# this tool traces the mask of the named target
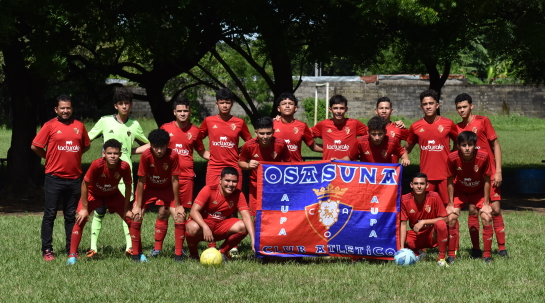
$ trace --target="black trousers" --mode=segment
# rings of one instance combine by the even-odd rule
[[[45,197],[44,214],[41,229],[42,253],[47,249],[52,249],[52,241],[54,222],[56,218],[58,206],[62,200],[63,212],[65,224],[66,244],[66,252],[68,253],[70,248],[71,234],[75,221],[75,217],[77,205],[80,198],[81,190],[81,182],[80,178],[74,179],[65,179],[48,174],[46,174],[44,184]]]

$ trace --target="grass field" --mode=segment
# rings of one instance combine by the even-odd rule
[[[487,265],[479,260],[469,260],[470,243],[467,228],[467,212],[463,213],[460,220],[461,232],[460,257],[451,268],[441,268],[436,265],[437,250],[431,250],[426,260],[409,267],[399,267],[390,262],[362,262],[354,264],[345,259],[337,258],[329,259],[305,258],[302,265],[283,259],[264,264],[254,260],[247,260],[250,250],[248,238],[239,246],[244,258],[229,263],[219,268],[206,268],[195,262],[173,263],[173,228],[171,224],[165,243],[165,254],[149,263],[136,265],[122,254],[125,246],[120,220],[116,215],[105,216],[103,231],[99,240],[100,260],[80,259],[74,267],[65,266],[63,218],[59,216],[54,231],[54,246],[58,252],[56,261],[48,263],[42,261],[39,251],[39,237],[41,216],[30,214],[0,216],[0,301],[7,302],[49,301],[54,302],[122,302],[133,301],[170,302],[174,301],[197,302],[457,302],[542,302],[545,295],[545,261],[543,257],[545,220],[543,213],[527,211],[504,211],[508,248],[512,259],[503,259],[497,256],[495,239],[493,246],[494,263]],[[518,167],[544,168],[540,161],[545,158],[545,120],[520,117],[492,117],[504,154],[504,177]],[[148,254],[153,244],[154,213],[147,213],[142,230],[144,250]],[[92,149],[83,156],[84,169],[100,155],[101,138],[92,143]],[[0,157],[6,157],[11,131],[0,127]],[[85,229],[80,248],[81,255],[89,248],[90,223]],[[407,171],[418,170],[418,147],[410,156],[412,164]],[[141,120],[145,134],[157,127],[153,120]],[[205,162],[196,155],[197,175],[203,174]],[[303,156],[320,156],[304,146]],[[136,164],[140,156],[133,156],[133,160]],[[457,123],[460,118],[451,117]],[[415,121],[406,121],[407,125]]]

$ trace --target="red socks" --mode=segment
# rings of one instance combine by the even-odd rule
[[[469,215],[468,218],[468,227],[471,240],[473,247],[473,249],[480,249],[480,228],[478,215]]]
[[[209,248],[216,248],[217,245],[216,242],[209,242],[208,245]]]
[[[165,220],[156,219],[155,228],[155,237],[154,235],[155,241],[154,250],[162,250],[163,243],[168,229],[168,222],[169,221]]]
[[[237,246],[247,235],[247,233],[234,233],[236,234],[229,235],[229,236],[220,247],[220,251],[223,255],[224,254],[230,251],[232,248]]]
[[[498,245],[498,250],[505,250],[505,240],[504,223],[502,215],[500,213],[500,215],[492,217],[493,221],[493,226],[497,241]]]
[[[438,259],[444,259],[446,254],[449,241],[449,234],[446,222],[441,220],[435,223],[434,227],[436,234],[439,253]]]
[[[142,252],[141,235],[141,228],[142,222],[137,222],[131,221],[130,227],[129,230],[132,241],[133,256],[134,255],[138,255]]]
[[[182,255],[183,245],[185,234],[185,223],[175,223],[175,229],[174,233],[175,239],[175,255],[180,256]],[[157,241],[156,244],[157,246]]]
[[[185,235],[185,236],[190,254],[190,255],[194,257],[198,257],[198,246],[199,242],[204,241],[203,236],[202,234],[194,236],[193,236],[186,232]]]
[[[458,242],[459,238],[458,230],[456,226],[448,226],[449,239],[448,244],[448,256],[451,257],[456,257],[456,246]]]
[[[483,229],[482,234],[483,238],[484,250],[483,257],[491,257],[491,249],[493,237],[493,232],[492,225],[487,225],[489,226],[483,226]]]
[[[72,232],[71,237],[70,251],[69,254],[76,254],[79,245],[82,237],[82,232],[87,221],[88,220],[83,220],[82,225],[74,224]]]

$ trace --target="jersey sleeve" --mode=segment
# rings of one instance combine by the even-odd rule
[[[195,138],[194,144],[194,148],[196,151],[200,151],[205,150],[205,147],[203,141],[203,137],[202,133],[199,132],[196,139]]]
[[[418,140],[417,136],[415,132],[415,129],[414,124],[412,124],[408,132],[408,135],[406,139],[406,142],[410,144],[416,144]]]
[[[91,142],[90,138],[87,131],[85,127],[82,122],[82,142],[84,147],[90,146]]]
[[[32,145],[42,148],[46,147],[48,143],[50,130],[50,123],[45,123],[40,130],[36,136],[33,140]]]
[[[400,221],[408,221],[408,215],[407,213],[405,199],[402,198],[401,204],[400,207],[401,210],[400,215]]]
[[[305,122],[304,129],[304,130],[302,138],[306,145],[310,147],[310,146],[314,144],[315,142],[313,138],[313,134],[311,130]]]
[[[497,135],[490,121],[486,116],[483,122],[484,127],[487,137],[488,141],[492,141],[496,139],[497,139]]]
[[[244,141],[248,141],[252,139],[252,136],[250,132],[249,131],[247,124],[243,121],[242,120],[241,132],[241,136]]]
[[[362,136],[367,135],[367,126],[362,123],[361,121],[357,120],[355,121],[357,121],[356,126],[357,124],[357,136]]]
[[[249,206],[248,205],[245,197],[243,193],[242,195],[242,192],[240,192],[239,197],[237,203],[237,209],[240,211],[245,210],[249,210]]]
[[[203,122],[199,128],[199,130],[202,135],[202,136],[200,137],[205,138],[208,136],[208,131],[207,120],[209,119],[205,118]]]
[[[141,154],[138,170],[137,175],[141,177],[147,176],[146,175],[146,169],[148,160],[146,156],[144,155],[146,154],[145,152]]]
[[[196,198],[195,197],[194,203],[202,207],[205,207],[210,197],[210,191],[209,187],[205,186],[199,193]]]
[[[485,171],[484,175],[487,176],[492,176],[493,172],[493,165],[495,165],[495,163],[492,163],[490,155],[487,154],[485,166]]]
[[[450,127],[449,136],[454,143],[456,144],[458,133],[458,128],[456,124],[451,120],[450,121]],[[450,142],[449,144],[449,150],[450,148]]]
[[[251,152],[247,142],[242,146],[241,151],[241,152],[239,156],[239,161],[247,162],[251,160]]]
[[[450,155],[449,158],[447,161],[447,166],[446,177],[449,178],[455,176],[456,172],[456,165],[455,161],[450,158]]]
[[[437,210],[437,216],[440,217],[447,217],[448,215],[448,213],[447,213],[444,205],[441,199],[438,198],[439,196],[435,199],[435,207]]]
[[[123,180],[124,184],[128,185],[132,184],[132,174],[130,166],[125,161],[126,165],[123,166],[122,175]]]
[[[400,134],[399,141],[403,140],[406,141],[407,141],[407,139],[409,135],[409,129],[405,128],[401,129],[400,130]]]
[[[405,150],[399,143],[399,141],[394,139],[388,143],[391,145],[390,151],[391,149],[391,154],[398,156],[396,157],[401,157],[404,153],[405,155]]]
[[[322,138],[321,128],[322,126],[322,122],[320,122],[313,127],[311,129],[312,134],[314,138]]]
[[[135,140],[139,141],[145,144],[148,143],[149,143],[149,141],[145,135],[141,126],[136,120],[135,122],[136,126],[135,127]]]
[[[103,122],[103,118],[100,118],[90,131],[88,133],[90,140],[94,140],[95,139],[102,134],[103,130],[104,123]]]
[[[87,183],[92,183],[94,180],[94,176],[93,176],[95,171],[97,167],[96,161],[93,161],[91,164],[84,177],[84,181],[89,182]]]
[[[357,139],[356,147],[354,152],[349,153],[348,157],[349,155],[350,160],[355,161],[356,161],[360,158],[361,158],[360,161],[362,161],[364,159],[359,156],[362,155],[364,153],[363,138],[361,137]]]

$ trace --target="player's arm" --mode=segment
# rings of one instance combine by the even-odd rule
[[[213,242],[214,240],[212,232],[208,225],[205,223],[203,218],[202,217],[201,212],[204,208],[202,206],[196,203],[195,202],[192,206],[190,213],[191,219],[197,223],[202,229],[203,233],[203,237],[205,241],[209,242]]]
[[[497,138],[493,140],[493,147],[495,159],[495,164],[496,172],[494,178],[494,184],[490,184],[496,187],[500,187],[502,183],[502,152],[500,144]]]
[[[179,195],[179,182],[178,175],[173,175],[171,176],[172,184],[173,194],[175,202],[175,210],[176,212],[175,217],[178,216],[185,218],[185,211],[183,207],[180,202]]]
[[[481,212],[488,214],[491,219],[492,211],[490,204],[490,176],[485,175],[484,178],[484,189],[483,187],[484,193],[484,201],[483,206],[480,211]]]
[[[150,143],[146,143],[146,144],[140,146],[136,148],[132,148],[131,150],[131,154],[141,154],[146,150],[150,148]]]
[[[31,145],[31,150],[35,152],[38,156],[44,159],[46,158],[46,153],[45,149],[34,145]]]
[[[98,137],[103,133],[103,118],[101,118],[93,127],[88,133],[89,139],[92,141]]]
[[[417,233],[424,227],[425,227],[428,225],[432,226],[433,225],[438,221],[444,220],[442,221],[447,221],[447,217],[439,217],[437,218],[424,220],[420,220],[417,224],[414,225],[413,230]]]
[[[453,182],[455,177],[453,176],[451,176],[447,178],[447,184],[448,198],[449,200],[446,210],[449,215],[452,214],[459,215],[457,214],[459,213],[455,212],[454,203],[454,186]]]
[[[142,205],[142,200],[144,188],[144,185],[146,177],[144,176],[139,176],[136,190],[137,196],[135,201],[133,205],[132,214],[133,212],[133,217],[132,219],[136,221],[142,217],[142,213],[141,209]]]
[[[257,169],[257,168],[260,164],[260,162],[252,159],[252,160],[248,161],[250,162],[242,161],[242,160],[238,162],[240,168],[244,170],[246,170]]]
[[[348,156],[344,156],[344,157],[339,160],[352,161],[352,159]]]
[[[130,184],[125,183],[125,187],[124,204],[124,213],[126,217],[128,213],[129,212],[130,200],[131,195],[132,191],[132,183]]]
[[[407,128],[406,127],[403,121],[401,120],[397,120],[399,121],[392,122],[394,123],[396,127],[403,129]]]
[[[402,166],[406,166],[410,165],[410,160],[408,156],[408,154],[409,153],[405,152],[401,155],[401,162]]]
[[[90,148],[92,146],[88,145],[86,147],[85,145],[82,149],[82,153],[83,153],[87,152]]]
[[[254,224],[251,217],[249,210],[243,210],[241,211],[240,212],[241,216],[247,231],[251,238],[251,246],[253,251],[255,252],[255,246],[254,248],[255,242],[255,235]]]
[[[413,144],[406,142],[404,148],[406,152],[406,154],[409,154],[412,150],[414,148],[415,144]]]
[[[204,149],[203,150],[197,151],[197,152],[201,158],[205,159],[206,160],[210,160],[210,152]]]
[[[76,218],[76,224],[80,225],[83,221],[87,219],[89,215],[88,208],[88,190],[89,182],[83,180],[81,186],[81,198],[82,206],[81,210],[77,213]]]
[[[309,147],[312,151],[317,152],[323,153],[323,145],[321,144],[319,144],[315,142],[313,142]]]
[[[402,248],[403,250],[406,239],[407,229],[407,221],[400,221],[400,241],[399,246],[401,250]]]

